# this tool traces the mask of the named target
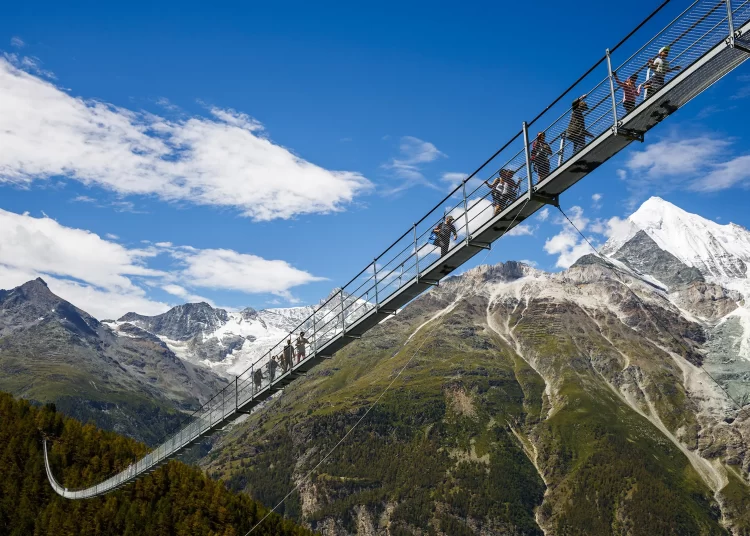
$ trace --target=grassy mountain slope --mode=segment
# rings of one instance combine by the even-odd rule
[[[35,280],[0,295],[0,388],[17,396],[43,403],[54,402],[61,412],[85,422],[91,420],[98,426],[120,432],[152,444],[157,441],[181,419],[182,412],[195,408],[215,391],[226,384],[226,380],[209,371],[181,361],[161,341],[148,335],[119,336],[91,316],[50,292],[43,280]]]
[[[700,439],[723,429],[714,420],[710,427],[690,375],[700,357],[701,330],[652,297],[648,303],[601,266],[580,266],[560,275],[518,278],[517,267],[505,265],[498,273],[483,269],[446,282],[367,334],[232,431],[205,460],[209,473],[269,504],[280,500],[347,431],[414,355],[402,376],[346,441],[282,507],[286,514],[328,534],[676,534],[747,534],[747,459],[736,455],[731,467],[724,455],[709,456]],[[749,432],[746,420],[730,429],[742,439]],[[651,314],[660,314],[660,325],[653,322]],[[651,291],[633,283],[644,296]]]

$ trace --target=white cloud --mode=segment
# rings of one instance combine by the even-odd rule
[[[526,224],[517,224],[511,231],[507,232],[505,236],[532,236],[537,228],[533,227]]]
[[[204,288],[234,290],[250,293],[272,293],[291,300],[290,289],[296,286],[317,281],[325,280],[295,268],[281,260],[267,260],[257,256],[223,249],[196,250],[176,250],[172,255],[183,263],[184,267],[180,274],[180,279],[191,286]]]
[[[166,284],[161,287],[165,292],[178,297],[187,302],[192,303],[196,303],[205,302],[212,306],[215,305],[213,301],[208,298],[192,293],[180,285],[172,284]]]
[[[448,184],[448,186],[452,189],[461,184],[461,183],[467,176],[467,174],[460,172],[444,172],[441,176],[440,180]]]
[[[532,267],[537,267],[538,265],[538,263],[536,261],[527,259],[522,259],[517,262],[519,262],[525,264]]]
[[[120,108],[98,101],[72,97],[52,84],[24,71],[23,59],[0,59],[0,169],[0,180],[23,185],[59,176],[102,187],[122,195],[154,195],[163,200],[233,208],[256,220],[270,220],[304,214],[340,211],[357,196],[371,188],[371,183],[358,172],[330,171],[305,160],[267,138],[260,124],[246,115],[231,110],[211,109],[211,118],[196,116],[173,121],[154,115]],[[429,147],[409,155],[420,162],[429,157]]]
[[[144,249],[127,249],[120,245],[103,239],[89,231],[66,227],[47,217],[37,218],[26,215],[20,215],[0,209],[0,254],[0,263],[19,270],[34,271],[58,276],[71,277],[103,288],[133,291],[135,287],[130,279],[131,276],[148,277],[162,276],[163,272],[145,267],[145,260],[155,255],[152,251]]]
[[[634,206],[638,200],[652,192],[661,193],[686,185],[689,190],[701,192],[709,192],[722,190],[734,187],[748,187],[750,183],[750,155],[731,156],[732,141],[702,136],[693,138],[661,140],[632,155],[626,165],[630,171],[628,185],[633,195],[630,205]]]
[[[17,48],[23,48],[25,46],[25,42],[19,37],[15,36],[11,38],[10,43],[12,47]]]
[[[590,245],[580,237],[578,233],[564,217],[560,217],[556,219],[555,224],[561,226],[562,230],[557,234],[546,240],[544,247],[545,252],[551,255],[557,255],[556,267],[567,268],[582,256],[593,252]],[[575,226],[582,232],[587,228],[590,220],[584,216],[583,209],[578,206],[572,206],[568,212],[568,216]]]
[[[2,56],[8,63],[16,68],[24,70],[49,79],[54,79],[57,77],[50,71],[43,69],[41,65],[42,63],[39,58],[26,56],[20,56],[14,53],[6,53]],[[0,62],[2,62],[2,58],[0,58]]]
[[[134,282],[134,278],[155,278],[163,276],[163,272],[148,268],[144,263],[155,253],[141,249],[127,249],[87,231],[63,226],[48,217],[38,218],[0,210],[0,228],[4,229],[0,236],[0,288],[11,288],[37,277],[44,277],[52,291],[99,318],[122,314],[135,307],[145,314],[155,314],[166,310],[166,304],[150,300],[143,289]]]
[[[719,163],[714,165],[712,170],[705,175],[694,180],[690,185],[690,190],[706,192],[722,190],[736,186],[742,186],[747,187],[750,183],[750,155],[747,155],[734,158],[726,162]]]
[[[544,222],[549,218],[550,212],[549,208],[547,207],[544,208],[538,212],[536,217],[539,221]]]
[[[386,193],[396,193],[417,184],[434,187],[430,182],[426,180],[422,172],[424,165],[447,156],[438,150],[434,144],[412,136],[405,136],[400,139],[399,150],[400,155],[382,166],[386,169],[392,170],[395,176],[405,181],[398,186],[387,191]]]
[[[546,241],[544,248],[547,253],[553,255],[557,254],[558,258],[556,262],[556,266],[562,268],[568,268],[580,258],[586,254],[593,253],[589,245],[585,242],[578,239],[578,235],[573,231],[564,230]]]
[[[626,165],[630,171],[655,179],[673,176],[683,177],[697,173],[716,161],[720,154],[729,147],[730,142],[704,136],[695,138],[683,139],[668,139],[650,144],[644,150],[634,152],[630,157]]]
[[[98,318],[116,318],[131,310],[144,314],[159,314],[170,306],[149,296],[147,289],[157,287],[183,300],[212,302],[192,289],[233,290],[246,293],[271,293],[293,301],[290,291],[293,287],[322,279],[295,268],[280,260],[267,260],[260,257],[228,250],[200,250],[190,246],[173,246],[169,241],[131,249],[114,242],[118,236],[109,234],[104,238],[85,230],[66,227],[48,217],[36,218],[27,214],[17,214],[0,209],[0,288],[12,288],[37,277],[43,277],[52,291]],[[170,262],[169,271],[152,269],[149,265],[158,255]]]
[[[119,236],[115,234],[111,233],[106,233],[105,236],[108,240],[118,240],[119,238]]]

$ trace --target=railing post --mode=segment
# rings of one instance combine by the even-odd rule
[[[313,354],[317,354],[317,336],[316,319],[315,312],[314,310],[312,315],[313,327],[313,337],[312,352]]]
[[[413,224],[413,230],[414,244],[416,263],[416,277],[418,283],[420,273],[419,266],[418,246],[417,239],[417,223]]]
[[[238,411],[238,378],[239,377],[235,376],[235,411]]]
[[[399,282],[399,288],[400,288],[402,284],[403,272],[404,268],[404,264],[402,263],[400,267]]]
[[[725,0],[727,9],[727,14],[729,34],[729,45],[733,47],[734,41],[734,31],[733,16],[732,9],[731,0]]]
[[[466,190],[466,181],[462,181],[462,186],[463,201],[464,211],[465,226],[466,240],[466,245],[469,246],[470,236],[469,229],[468,208]]]
[[[564,155],[566,135],[566,131],[563,131],[560,135],[560,146],[558,154],[558,168],[562,166],[564,161]]]
[[[528,199],[531,199],[533,184],[533,180],[532,173],[530,152],[528,131],[528,127],[526,122],[524,121],[522,125],[523,134],[524,140],[524,147],[526,164],[527,182],[527,195]]]
[[[341,312],[342,324],[342,335],[345,335],[346,328],[345,323],[345,312],[343,294],[343,288],[342,288],[339,293],[340,297]]]
[[[610,54],[610,50],[606,48],[606,55],[609,77],[609,82],[612,102],[613,110],[613,133],[617,135],[618,126],[617,107],[617,101],[615,91],[614,79],[614,75],[612,69],[611,59]]]
[[[378,284],[377,275],[377,269],[376,265],[377,259],[374,259],[373,264],[373,268],[375,287],[374,285],[375,291],[376,311],[378,310],[379,306]]]
[[[221,420],[223,421],[225,417],[225,411],[226,405],[225,401],[226,393],[226,386],[222,391],[222,418]]]

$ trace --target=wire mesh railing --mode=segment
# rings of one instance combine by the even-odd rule
[[[314,357],[331,354],[328,348],[370,315],[379,313],[395,295],[416,282],[442,257],[471,242],[473,236],[517,200],[529,195],[529,189],[552,176],[604,134],[612,131],[645,103],[656,97],[678,71],[689,67],[729,36],[728,0],[696,0],[680,11],[667,11],[665,2],[610,52],[532,121],[527,128],[539,123],[549,125],[530,136],[526,126],[490,158],[345,285],[320,304],[293,330],[184,421],[161,445],[124,471],[92,488],[73,492],[64,489],[55,481],[48,467],[48,475],[57,492],[72,498],[90,497],[117,487],[154,468],[202,436],[227,423],[254,401],[264,398],[285,384]],[[750,0],[735,1],[731,7],[735,29],[750,21]],[[656,24],[662,29],[643,44],[633,37],[638,30]],[[628,58],[612,69],[615,53]],[[573,99],[564,102],[565,95],[574,95]]]

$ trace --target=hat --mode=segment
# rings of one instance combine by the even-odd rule
[[[668,53],[671,51],[670,46],[664,46],[659,50],[659,54],[664,53],[662,52]]]
[[[449,215],[446,217],[446,221],[454,221],[454,217]]]

